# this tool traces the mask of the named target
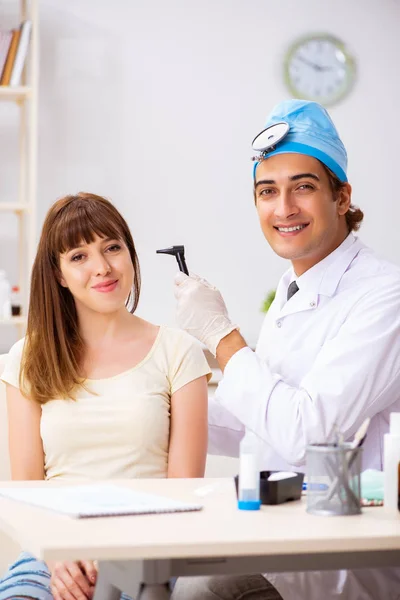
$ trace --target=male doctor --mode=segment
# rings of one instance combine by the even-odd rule
[[[367,417],[372,418],[364,446],[363,468],[383,469],[383,434],[387,432],[390,412],[400,411],[400,268],[380,259],[353,234],[359,227],[364,214],[351,204],[351,187],[347,180],[347,154],[337,131],[325,109],[314,102],[290,100],[277,105],[268,118],[265,129],[254,139],[253,146],[258,152],[254,170],[254,198],[262,230],[267,241],[277,254],[291,261],[291,266],[279,282],[275,299],[266,316],[255,353],[249,348],[235,325],[231,323],[223,300],[218,290],[199,277],[178,274],[175,283],[178,321],[181,327],[204,343],[216,357],[224,375],[216,393],[216,402],[210,405],[210,451],[235,455],[244,427],[252,430],[264,441],[263,468],[275,470],[304,470],[306,444],[331,441],[337,427],[348,441]],[[393,569],[270,574],[264,576],[191,578],[178,580],[173,598],[177,600],[241,599],[328,600],[336,599],[369,600],[400,597],[400,572]],[[371,192],[379,201],[379,173],[371,173]]]

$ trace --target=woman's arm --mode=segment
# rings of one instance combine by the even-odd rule
[[[44,480],[44,454],[40,431],[41,407],[40,405],[26,398],[21,394],[20,390],[10,384],[6,384],[6,390],[8,421],[9,445],[9,450],[11,470],[11,476],[13,480]]]
[[[18,389],[11,385],[6,384],[9,437],[9,448],[12,480],[44,480],[44,452],[40,432],[41,406],[37,403],[25,398]],[[92,597],[97,574],[97,569],[92,561],[72,562],[47,561],[47,564],[51,574],[51,589],[54,599],[70,598],[76,600]]]
[[[207,450],[208,416],[208,395],[207,378],[202,376],[187,384],[174,393],[171,398],[171,417],[168,471],[168,477],[195,478],[204,476]]]

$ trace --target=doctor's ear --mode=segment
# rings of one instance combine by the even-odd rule
[[[351,203],[351,196],[352,190],[351,186],[348,182],[344,182],[341,187],[337,194],[336,200],[338,213],[339,215],[343,215],[347,213],[350,207]]]

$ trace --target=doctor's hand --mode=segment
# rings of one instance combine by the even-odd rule
[[[50,585],[52,594],[55,600],[87,600],[93,598],[97,574],[97,569],[93,561],[81,561],[77,562],[71,561],[48,561],[47,565],[51,574],[51,580]]]
[[[207,281],[192,273],[188,276],[180,271],[175,277],[175,296],[177,300],[177,319],[178,325],[207,346],[211,353],[215,356],[217,347],[222,338],[239,328],[230,321],[225,303],[219,291]]]

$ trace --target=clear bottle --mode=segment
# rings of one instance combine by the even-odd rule
[[[400,447],[400,413],[390,413],[390,432],[384,435],[384,504],[385,508],[392,511],[399,510],[399,497],[400,483],[399,479]]]
[[[21,300],[20,289],[18,285],[14,285],[12,288],[11,293],[11,310],[12,316],[20,316],[22,311],[21,308]]]
[[[11,287],[9,282],[6,276],[6,272],[4,270],[0,270],[0,318],[7,319],[11,318]]]
[[[240,462],[239,473],[238,496],[238,508],[242,510],[260,510],[260,481],[259,458],[259,440],[253,432],[247,430],[240,444]]]

